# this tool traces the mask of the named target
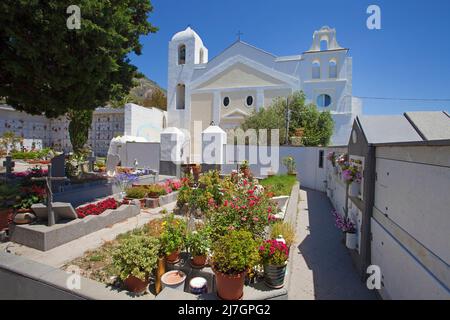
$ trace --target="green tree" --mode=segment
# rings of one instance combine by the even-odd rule
[[[165,93],[160,89],[159,88],[155,88],[152,92],[150,96],[150,97],[144,99],[143,104],[144,107],[153,107],[158,108],[163,110],[167,110],[167,101]]]
[[[274,101],[271,106],[254,113],[248,117],[241,126],[243,130],[252,129],[280,129],[280,144],[285,143],[286,125],[286,116],[287,101],[289,101],[290,118],[289,127],[289,136],[292,136],[296,128],[304,128],[304,134],[302,141],[305,146],[316,146],[321,145],[325,146],[329,144],[333,132],[334,124],[331,115],[329,111],[324,111],[320,112],[314,104],[306,104],[306,99],[304,93],[300,91],[292,94],[288,99],[284,98],[279,98]]]
[[[128,56],[131,52],[141,55],[142,46],[139,41],[139,36],[158,31],[147,20],[149,14],[154,9],[148,0],[80,0],[76,2],[81,11],[81,29],[69,29],[66,21],[71,16],[65,12],[72,1],[56,0],[41,1],[35,0],[3,0],[0,4],[0,20],[2,24],[0,31],[0,96],[6,97],[6,103],[17,109],[32,114],[44,114],[48,117],[57,117],[70,111],[74,114],[80,111],[84,116],[74,116],[71,121],[83,120],[86,113],[79,110],[92,110],[99,106],[105,105],[107,101],[118,100],[128,93],[133,84],[132,80],[136,73],[136,67],[130,64]]]
[[[69,130],[70,140],[72,145],[73,151],[76,154],[82,153],[84,147],[88,139],[88,135],[92,122],[93,110],[70,110],[67,115],[70,121],[69,126]]]

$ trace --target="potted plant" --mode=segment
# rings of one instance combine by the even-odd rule
[[[165,190],[164,186],[157,184],[152,184],[147,186],[146,185],[147,196],[150,198],[158,198],[161,196],[166,194],[166,190]]]
[[[156,266],[160,247],[159,239],[146,235],[133,235],[120,242],[119,246],[113,253],[113,263],[118,272],[118,276],[123,282],[128,291],[136,293],[143,293],[146,289],[149,283],[149,278]]]
[[[335,222],[337,227],[343,231],[346,237],[346,247],[349,249],[356,249],[357,245],[357,241],[356,226],[354,222],[349,218],[347,217],[343,217],[335,210],[333,210],[333,215],[335,218]]]
[[[349,191],[349,195],[353,197],[359,197],[360,192],[361,188],[361,182],[362,178],[361,174],[355,166],[355,170],[354,172],[352,181],[350,185]]]
[[[241,163],[240,168],[240,170],[244,177],[249,178],[251,175],[250,167],[249,166],[249,162],[246,160],[245,160]]]
[[[217,293],[220,298],[226,300],[237,300],[242,298],[245,278],[247,271],[259,262],[258,242],[254,240],[252,233],[241,230],[233,230],[218,239],[212,246],[212,267],[215,274]]]
[[[260,254],[264,267],[264,281],[266,285],[272,288],[282,288],[284,285],[284,281],[286,270],[287,262],[289,255],[289,251],[288,247],[283,241],[273,240],[267,240],[263,242],[259,249]]]
[[[186,245],[190,252],[192,256],[192,263],[193,267],[203,267],[206,263],[208,253],[211,246],[210,231],[208,227],[203,227],[198,230],[193,231],[187,235],[186,241]]]
[[[283,158],[283,164],[286,166],[288,175],[293,175],[295,176],[297,174],[295,170],[296,170],[296,163],[293,157],[292,156],[288,156],[288,157]]]
[[[162,225],[163,230],[160,236],[161,244],[163,249],[166,256],[166,261],[171,264],[177,263],[180,259],[179,256],[185,242],[186,228],[186,222],[182,219],[175,218],[174,214],[171,214],[164,218]]]
[[[130,200],[137,199],[139,200],[141,204],[141,208],[145,206],[145,198],[147,194],[147,190],[143,187],[131,187],[126,190],[126,193],[125,200]]]

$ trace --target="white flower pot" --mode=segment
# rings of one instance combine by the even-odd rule
[[[352,249],[352,250],[356,249],[357,245],[357,234],[355,233],[346,233],[346,246],[348,249]]]
[[[358,197],[361,188],[361,184],[357,182],[353,181],[350,186],[349,191],[349,196],[356,197]]]

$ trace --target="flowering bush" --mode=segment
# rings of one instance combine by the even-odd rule
[[[21,178],[42,177],[47,175],[48,173],[48,169],[44,169],[41,167],[32,167],[34,168],[29,168],[25,171],[21,172],[15,172],[14,175],[15,177],[20,178]]]
[[[280,241],[275,240],[271,239],[273,240],[268,240],[264,241],[262,245],[259,247],[259,251],[261,259],[264,264],[269,265],[280,266],[285,264],[288,259],[289,255],[289,249],[286,244]]]
[[[90,215],[98,215],[109,209],[117,209],[119,205],[116,200],[112,197],[103,200],[96,203],[93,203],[80,207],[77,208],[76,211],[78,218],[82,219],[83,218]]]
[[[356,231],[356,227],[355,225],[350,218],[346,217],[342,217],[336,210],[333,210],[332,213],[335,219],[335,225],[345,233],[355,233]]]
[[[245,188],[235,195],[230,196],[227,194],[221,205],[217,205],[211,198],[210,205],[210,209],[208,213],[208,219],[213,231],[214,238],[225,234],[230,230],[245,230],[250,232],[256,237],[262,238],[265,232],[265,228],[275,219],[274,215],[276,208],[276,204],[272,202],[258,185],[247,182],[244,182]]]
[[[182,187],[182,183],[181,180],[177,179],[169,180],[171,179],[167,180],[168,185],[173,191],[177,191],[178,190]]]

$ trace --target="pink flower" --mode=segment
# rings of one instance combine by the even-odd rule
[[[255,217],[254,216],[253,221],[257,222],[258,220],[259,222],[259,218]]]

